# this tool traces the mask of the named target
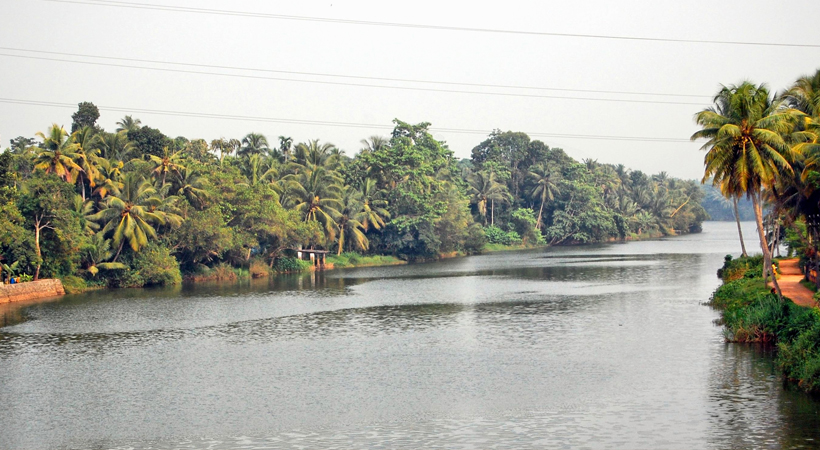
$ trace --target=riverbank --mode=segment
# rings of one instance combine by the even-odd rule
[[[781,276],[779,282],[784,293],[799,294],[801,305],[786,296],[782,302],[762,280],[762,256],[733,259],[728,255],[718,273],[724,282],[713,294],[711,304],[722,311],[721,323],[725,328],[724,332],[727,342],[754,343],[776,346],[777,350],[776,362],[786,378],[808,392],[820,393],[820,350],[816,347],[820,339],[820,311],[814,304],[806,302],[801,289],[807,289],[800,285],[799,277],[794,276],[791,262],[782,265],[789,270],[788,278]]]
[[[0,284],[0,303],[7,303],[22,302],[65,295],[65,291],[61,282],[59,279],[46,279],[36,281],[14,284]]]

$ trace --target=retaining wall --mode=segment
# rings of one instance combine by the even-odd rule
[[[0,303],[5,303],[31,300],[66,295],[63,286],[59,279],[45,279],[36,281],[16,284],[0,284]]]

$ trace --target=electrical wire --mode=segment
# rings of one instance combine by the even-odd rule
[[[346,19],[287,15],[187,7],[107,0],[43,0],[48,2],[137,9],[192,13],[214,15],[246,17],[328,23],[419,29],[521,35],[613,40],[695,44],[783,47],[806,48],[820,48],[820,44],[804,44],[719,40],[666,38],[648,37],[547,32],[518,30],[450,26]]]
[[[327,126],[349,128],[385,129],[393,129],[392,125],[310,120],[289,119],[254,116],[203,113],[199,112],[175,111],[125,107],[117,106],[97,106],[101,110],[129,113],[142,113],[178,117],[188,117],[214,119],[304,125]],[[654,142],[659,143],[692,143],[688,139],[657,137],[615,136],[582,134],[569,134],[536,132],[526,133],[532,137],[541,137],[617,141]],[[5,98],[0,98],[0,103],[63,108],[76,108],[76,104]],[[491,133],[485,130],[436,127],[431,127],[431,131],[443,133],[486,135]]]
[[[684,94],[628,91],[595,90],[591,89],[578,89],[532,86],[524,86],[443,81],[363,76],[314,72],[306,72],[219,65],[167,61],[95,55],[87,54],[37,50],[0,46],[0,50],[52,55],[120,61],[191,67],[271,73],[354,79],[377,81],[384,81],[410,83],[447,85],[507,89],[537,90],[626,95],[659,96],[701,98],[712,98],[711,95]]]

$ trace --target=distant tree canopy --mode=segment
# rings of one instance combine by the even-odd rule
[[[82,276],[87,282],[115,286],[135,286],[176,282],[182,274],[204,273],[217,268],[264,264],[270,267],[299,267],[291,263],[278,264],[296,247],[371,254],[390,254],[406,260],[428,260],[446,254],[480,252],[486,244],[524,246],[591,242],[698,231],[706,215],[700,205],[703,194],[696,183],[590,161],[578,162],[563,152],[519,132],[495,130],[473,150],[471,159],[457,160],[447,145],[431,136],[429,123],[412,124],[396,119],[390,136],[368,136],[360,151],[351,156],[331,143],[316,139],[297,143],[282,135],[275,141],[259,133],[209,141],[179,136],[173,139],[127,115],[112,134],[95,126],[100,113],[86,101],[75,115],[72,133],[56,124],[37,134],[40,144],[27,137],[15,138],[0,160],[3,175],[0,179],[0,253],[4,261],[17,261],[20,272],[50,276]]]

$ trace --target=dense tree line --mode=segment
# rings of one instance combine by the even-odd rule
[[[362,141],[363,147],[352,157],[334,145],[316,140],[298,143],[283,135],[274,140],[255,132],[240,139],[190,140],[183,137],[171,138],[127,115],[111,133],[98,126],[99,111],[92,103],[84,102],[72,117],[71,133],[56,123],[32,138],[17,137],[0,157],[0,257],[11,273],[53,277],[77,276],[93,283],[121,286],[175,283],[182,273],[199,273],[217,267],[246,267],[254,264],[287,269],[288,250],[299,247],[395,256],[407,260],[434,259],[444,254],[480,252],[486,244],[521,245],[584,243],[698,231],[707,216],[700,204],[703,194],[695,182],[670,178],[664,173],[652,175],[590,160],[581,162],[522,133],[496,131],[473,149],[472,159],[458,160],[444,143],[432,138],[428,122],[414,125],[397,120],[389,137],[374,136]]]

